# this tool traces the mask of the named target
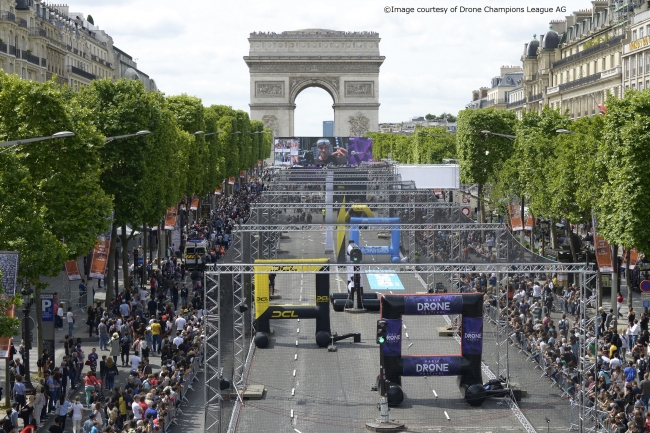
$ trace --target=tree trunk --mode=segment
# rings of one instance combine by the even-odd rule
[[[525,202],[523,194],[520,201],[520,217],[522,224],[522,229],[520,233],[520,242],[521,246],[520,251],[520,260],[523,262],[524,257],[525,243],[524,217],[525,213]]]
[[[631,248],[626,249],[625,262],[625,278],[628,291],[628,309],[632,307],[632,302],[633,294],[632,287],[630,279],[631,275],[630,268]]]
[[[38,359],[42,356],[43,352],[43,330],[42,321],[41,300],[41,289],[36,287],[34,289],[34,303],[33,307],[36,311],[36,323],[37,331],[36,329],[37,349]],[[31,381],[31,377],[27,379]],[[33,374],[33,373],[30,369],[30,373]],[[33,340],[32,343],[33,346]]]
[[[550,225],[550,245],[551,249],[557,249],[557,234],[555,225],[555,221],[554,219],[550,219],[549,221]]]
[[[125,291],[130,289],[129,282],[129,271],[128,242],[128,238],[126,232],[126,226],[124,223],[121,227],[122,232],[121,237],[122,255],[123,287]]]
[[[163,229],[163,225],[159,224],[157,233],[158,245],[158,251],[157,264],[159,270],[162,266],[163,246],[163,235],[164,237]]]
[[[142,253],[143,259],[143,276],[141,284],[143,286],[148,278],[147,271],[147,254],[149,242],[147,231],[147,224],[143,221],[143,239],[144,237],[143,244],[143,249]]]
[[[484,199],[483,185],[482,184],[478,184],[478,190],[479,210],[478,208],[479,214],[479,223],[483,224],[485,222]]]
[[[112,223],[111,228],[111,239],[107,269],[108,276],[107,280],[106,289],[106,307],[111,302],[114,297],[114,295],[117,291],[114,282],[115,281],[114,277],[115,271],[117,267],[116,255],[117,233],[117,225],[114,223]]]
[[[572,238],[573,232],[571,228],[571,223],[567,219],[567,234],[568,232],[570,250],[572,255],[572,259],[573,263],[577,263],[578,262],[577,257],[577,252],[575,249],[574,242],[573,244]]]

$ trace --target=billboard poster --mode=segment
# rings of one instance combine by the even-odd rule
[[[0,359],[10,359],[10,351],[13,339],[12,337],[2,337],[0,340]],[[10,310],[5,312],[8,317],[15,317],[15,311],[13,305]],[[4,296],[6,295],[1,295]]]
[[[91,278],[96,278],[100,279],[104,278],[110,249],[111,237],[111,233],[110,231],[98,236],[96,247],[93,252],[89,276]]]
[[[528,214],[526,221],[525,227],[525,230],[529,231],[533,229],[535,225],[535,218],[532,214]]]
[[[387,322],[386,331],[386,341],[381,347],[383,355],[388,356],[401,356],[401,343],[402,321],[401,319],[382,319]]]
[[[167,230],[174,230],[174,229],[176,225],[177,215],[177,211],[175,207],[170,207],[167,211],[165,218],[165,223],[164,229]]]
[[[521,212],[520,205],[518,201],[514,201],[509,204],[509,214],[511,223],[512,231],[519,231],[523,230],[523,224]]]
[[[78,262],[75,260],[65,261],[65,269],[67,276],[68,280],[71,281],[81,280],[82,279],[78,265]]]
[[[194,196],[191,201],[190,210],[194,211],[198,210],[199,202],[199,198]]]
[[[54,319],[54,300],[52,294],[41,294],[41,302],[42,322],[52,322]]]
[[[0,281],[5,294],[9,296],[14,296],[17,289],[17,279],[19,263],[19,253],[17,252],[0,251],[0,268],[1,272]]]
[[[233,176],[234,177],[229,177],[228,180],[228,184],[233,185],[235,184],[235,177]]]
[[[598,226],[597,221],[594,215],[592,215],[592,224],[594,228],[594,232],[593,236],[596,259],[599,269],[600,273],[610,273],[614,271],[613,261],[611,252],[611,248],[608,242],[604,239],[597,235],[597,230]]]
[[[274,165],[324,166],[331,165],[338,166],[347,165],[356,166],[364,162],[372,162],[372,139],[361,137],[277,137],[274,142]]]
[[[461,374],[462,357],[458,356],[402,356],[403,364],[403,376],[457,376]]]
[[[449,295],[429,296],[404,296],[404,315],[437,315],[458,314],[462,314],[463,306],[463,302],[462,295]]]
[[[462,344],[461,350],[463,355],[480,355],[482,352],[483,317],[463,317],[462,322],[462,331],[463,335],[461,340]]]

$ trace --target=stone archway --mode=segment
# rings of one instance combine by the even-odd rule
[[[320,87],[332,95],[334,112],[335,136],[362,136],[368,131],[378,131],[378,83],[379,69],[385,58],[379,54],[379,35],[374,32],[348,32],[318,29],[308,29],[278,33],[251,33],[249,39],[250,46],[249,55],[244,57],[250,72],[250,101],[251,119],[263,121],[266,127],[272,129],[275,136],[294,136],[294,116],[296,96],[307,87]]]

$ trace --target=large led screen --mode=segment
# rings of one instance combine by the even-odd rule
[[[274,143],[274,157],[276,165],[323,166],[331,165],[340,166],[344,165],[355,166],[359,165],[363,162],[372,162],[372,139],[363,137],[277,137]]]

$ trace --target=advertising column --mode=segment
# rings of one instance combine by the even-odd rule
[[[50,355],[54,356],[55,352],[54,331],[54,300],[52,294],[41,294],[42,325],[43,335],[38,337],[42,339],[43,345],[43,349],[47,349]]]

